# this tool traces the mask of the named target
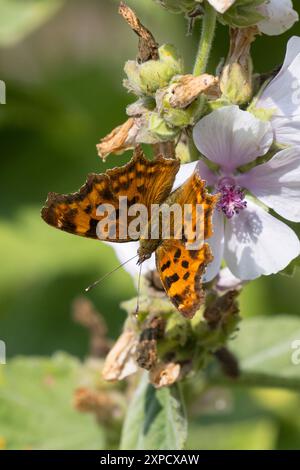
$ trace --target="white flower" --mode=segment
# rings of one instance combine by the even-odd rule
[[[222,259],[224,258],[228,267],[235,277],[242,280],[248,280],[282,271],[300,252],[300,243],[294,231],[285,224],[271,215],[258,203],[243,193],[247,190],[260,201],[288,220],[300,222],[300,148],[288,149],[279,152],[268,162],[258,166],[245,173],[239,173],[238,168],[267,153],[272,143],[273,135],[270,123],[265,123],[255,118],[252,114],[241,110],[236,106],[230,106],[215,111],[198,122],[194,129],[194,141],[200,152],[219,167],[219,171],[214,173],[201,161],[191,163],[182,166],[175,183],[178,187],[194,170],[198,171],[211,187],[222,195],[213,216],[214,234],[208,241],[214,254],[214,261],[208,266],[204,280],[209,281],[219,273]]]
[[[258,7],[259,12],[261,12],[266,18],[265,20],[261,21],[258,25],[259,30],[263,33],[271,36],[276,35],[282,34],[288,30],[299,20],[299,16],[297,12],[293,9],[293,4],[291,0],[268,0],[266,3]]]
[[[259,165],[244,173],[239,172],[238,168],[267,153],[273,141],[273,131],[270,123],[261,121],[248,112],[240,110],[237,106],[229,106],[217,110],[200,120],[194,128],[194,141],[200,152],[220,168],[217,172],[213,172],[201,160],[181,166],[173,188],[180,186],[194,171],[198,171],[214,192],[218,192],[221,196],[213,216],[214,235],[208,240],[215,259],[209,264],[203,282],[211,281],[220,271],[221,262],[224,258],[233,276],[241,280],[251,280],[263,275],[273,274],[282,270],[295,258],[300,254],[300,244],[297,236],[290,227],[267,212],[263,206],[271,208],[279,215],[290,221],[300,222],[300,147],[290,148],[280,151],[266,163]],[[122,263],[137,253],[138,241],[124,244],[114,244],[114,249]],[[138,273],[138,268],[134,259],[124,267],[134,278]],[[143,267],[144,271],[155,269],[154,255]],[[255,199],[244,194],[245,190],[249,191]]]
[[[261,108],[266,109],[272,112],[271,122],[274,132],[276,141],[281,144],[292,145],[300,145],[300,37],[292,37],[287,44],[287,49],[285,59],[282,68],[276,77],[268,84],[255,104],[255,108]]]
[[[257,26],[262,33],[269,35],[278,35],[283,33],[292,27],[299,19],[299,15],[293,8],[293,4],[291,0],[266,0],[265,3],[257,7],[257,10],[266,18],[259,22]],[[208,0],[209,2],[219,13],[223,14],[234,4],[236,0]]]
[[[208,0],[209,3],[213,6],[215,10],[222,14],[226,12],[235,2],[237,0]]]
[[[217,282],[216,285],[217,289],[221,292],[227,292],[231,290],[240,290],[246,282],[242,281],[234,276],[233,275],[227,267],[221,270],[217,278]]]

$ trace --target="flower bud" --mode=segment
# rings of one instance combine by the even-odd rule
[[[158,113],[154,112],[148,114],[147,119],[148,117],[148,124],[147,129],[151,136],[158,141],[170,141],[175,139],[178,134],[180,129],[172,126],[167,123]]]
[[[137,117],[141,116],[146,112],[154,110],[156,105],[155,100],[151,97],[142,97],[133,103],[129,104],[126,109],[126,114],[131,117]]]
[[[255,38],[257,31],[256,27],[251,28],[239,29],[231,29],[230,49],[229,54],[221,75],[220,83],[220,87],[223,94],[222,98],[227,99],[230,103],[240,105],[244,104],[250,101],[253,93],[252,64],[250,53],[251,44]]]
[[[182,128],[184,128],[190,125],[194,125],[198,119],[199,102],[197,100],[185,109],[165,108],[163,115],[164,119],[168,124]]]
[[[128,78],[124,82],[124,86],[130,91],[139,96],[146,95],[153,96],[158,89],[167,86],[174,75],[181,74],[183,71],[183,63],[175,48],[171,45],[166,44],[161,46],[158,51],[159,53],[159,60],[149,60],[141,64],[135,61],[127,61],[124,70]]]

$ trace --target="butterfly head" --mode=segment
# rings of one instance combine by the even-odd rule
[[[141,238],[140,241],[140,245],[137,251],[138,257],[137,265],[138,263],[138,265],[142,264],[145,260],[149,259],[154,251],[156,250],[160,243],[160,241],[155,239],[151,240],[152,239],[145,239]]]
[[[140,265],[146,260],[150,258],[152,254],[152,253],[143,252],[143,251],[140,247],[138,250],[138,259],[137,264]]]

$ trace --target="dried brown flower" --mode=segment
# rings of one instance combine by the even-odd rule
[[[168,363],[159,363],[151,369],[149,376],[150,383],[156,388],[159,388],[172,385],[179,379],[180,375],[181,369],[180,365],[172,362]]]
[[[109,422],[113,419],[119,418],[122,414],[122,410],[120,404],[119,394],[110,390],[111,391],[98,391],[90,389],[83,387],[81,387],[75,390],[73,400],[73,405],[77,411],[82,412],[90,413],[94,413],[100,422]]]
[[[104,365],[102,373],[103,378],[108,381],[112,381],[121,380],[137,371],[138,367],[135,359],[135,355],[138,343],[138,338],[135,332],[131,330],[125,330],[121,335],[107,356]]]
[[[157,60],[159,56],[158,55],[158,46],[152,34],[140,21],[133,10],[130,8],[122,1],[119,7],[119,12],[132,29],[139,37],[139,51],[138,60],[141,62],[145,62],[149,60]]]
[[[207,74],[203,74],[199,76],[188,75],[184,75],[178,79],[178,80],[172,87],[172,95],[169,100],[170,105],[175,108],[186,108],[190,104],[202,93],[212,98],[218,98],[220,95],[219,83],[219,79],[212,75]]]
[[[136,358],[138,365],[142,368],[148,370],[152,369],[157,362],[158,357],[157,354],[157,340],[162,338],[164,333],[165,325],[165,320],[161,317],[155,316],[148,320],[147,320],[140,336],[139,342],[137,347]]]
[[[106,157],[111,153],[121,153],[126,150],[130,149],[134,147],[134,139],[132,139],[132,129],[135,123],[135,118],[129,118],[126,122],[112,130],[106,137],[102,138],[97,146],[98,155],[105,161]]]

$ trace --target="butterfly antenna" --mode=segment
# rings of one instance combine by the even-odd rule
[[[138,281],[137,294],[137,303],[135,313],[136,317],[137,316],[139,312],[140,300],[140,294],[141,278],[142,266],[142,262],[140,265]]]
[[[95,287],[105,279],[112,274],[125,265],[134,259],[139,255],[137,253],[136,255],[127,260],[114,268],[114,269],[107,273],[99,279],[86,288],[85,287],[85,292],[88,292]]]

